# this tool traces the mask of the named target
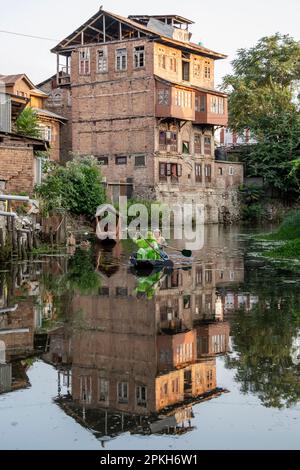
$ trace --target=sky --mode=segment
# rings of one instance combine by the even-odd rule
[[[191,19],[196,22],[191,29],[193,34],[192,42],[202,42],[205,47],[227,54],[228,59],[217,62],[216,71],[216,83],[219,84],[225,74],[230,73],[231,67],[230,63],[234,58],[238,49],[252,47],[261,37],[276,33],[289,34],[300,41],[299,19],[300,15],[300,0],[251,0],[247,2],[239,0],[215,0],[211,2],[199,0],[153,0],[145,2],[138,0],[25,0],[15,0],[11,2],[0,0],[0,30],[8,31],[49,38],[54,41],[25,38],[0,32],[0,74],[26,73],[32,81],[36,84],[52,75],[56,72],[56,57],[49,50],[67,36],[94,14],[102,4],[104,9],[125,16],[132,14],[177,14]]]

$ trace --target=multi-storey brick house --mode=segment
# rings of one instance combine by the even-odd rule
[[[237,187],[243,182],[243,168],[241,164],[215,160],[214,129],[227,124],[227,96],[214,88],[214,77],[215,61],[227,57],[190,41],[189,25],[193,22],[177,15],[163,16],[133,16],[126,18],[101,10],[55,47],[52,51],[57,54],[57,89],[70,89],[72,104],[72,151],[80,155],[92,154],[97,157],[102,165],[102,173],[107,182],[109,196],[115,201],[121,195],[157,198],[168,203],[188,201],[203,203],[206,209],[206,221],[217,222],[226,207],[233,217],[237,214]]]

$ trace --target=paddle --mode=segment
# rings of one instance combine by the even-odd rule
[[[145,239],[143,240],[152,248],[155,253],[159,255],[161,260],[164,261],[166,267],[168,267],[173,268],[174,264],[171,260],[165,260],[162,256],[161,252],[155,249],[149,241]]]
[[[166,245],[166,248],[168,248],[172,250],[182,254],[182,256],[186,257],[187,258],[191,258],[192,256],[192,251],[188,250],[180,250],[176,248],[172,247],[168,245]]]

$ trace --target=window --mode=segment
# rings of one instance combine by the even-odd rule
[[[166,382],[161,386],[160,393],[161,398],[168,396],[168,382]]]
[[[196,269],[196,286],[201,286],[203,281],[203,271],[202,266],[197,266]]]
[[[80,379],[80,401],[87,404],[91,404],[92,400],[92,377],[90,376],[81,376]]]
[[[104,73],[108,72],[108,65],[107,50],[103,50],[98,50],[97,53],[97,69],[98,73]]]
[[[205,61],[204,72],[204,78],[207,79],[211,79],[211,65],[210,61]]]
[[[146,407],[147,403],[147,387],[145,386],[137,386],[136,389],[136,393],[137,405],[142,407]]]
[[[211,138],[212,137],[206,136],[204,138],[204,151],[205,155],[211,155]]]
[[[187,91],[179,90],[177,88],[175,95],[175,105],[181,107],[192,108],[192,93]]]
[[[177,152],[177,133],[173,131],[160,131],[159,136],[159,146],[160,150],[164,151],[168,150],[168,145],[169,147],[169,151],[172,152]]]
[[[40,128],[40,135],[42,139],[47,141],[50,142],[51,142],[52,138],[52,127],[50,126],[45,126],[41,125]]]
[[[125,48],[121,48],[123,49],[117,49],[116,52],[116,71],[123,71],[127,70],[127,49]]]
[[[99,388],[99,402],[104,403],[108,403],[109,399],[109,383],[107,380],[99,378],[98,386]]]
[[[223,168],[221,167],[219,167],[218,172],[221,177],[223,174]]]
[[[159,67],[165,69],[166,69],[166,55],[164,54],[159,54],[158,58],[159,62]]]
[[[195,180],[197,183],[201,183],[202,181],[202,164],[195,164]]]
[[[185,81],[190,81],[190,62],[182,60],[182,80]]]
[[[194,59],[194,77],[199,78],[201,77],[201,63],[198,59]]]
[[[211,112],[214,113],[218,113],[218,98],[214,96],[212,96],[211,99]]]
[[[127,157],[125,156],[118,156],[120,157],[116,157],[115,161],[116,165],[127,165]]]
[[[158,89],[158,94],[157,96],[158,100],[158,104],[163,105],[168,105],[169,103],[169,90],[167,89],[160,89],[159,91]]]
[[[98,157],[98,159],[97,159],[99,164],[104,166],[108,165],[108,157],[102,156],[104,157]]]
[[[174,72],[177,72],[177,61],[176,57],[171,57],[170,60],[170,70]]]
[[[139,156],[136,156],[135,159],[135,167],[145,167],[146,165],[146,157],[143,155]]]
[[[234,169],[231,165],[229,168],[229,174],[230,176],[234,176],[235,172],[234,173]]]
[[[172,393],[178,394],[179,392],[179,380],[178,378],[172,381]]]
[[[202,154],[202,148],[201,141],[202,139],[201,134],[195,134],[194,139],[194,153],[197,154]]]
[[[139,46],[134,48],[134,68],[141,68],[145,66],[145,50],[144,46]]]
[[[191,296],[189,295],[187,295],[183,297],[184,309],[189,309],[191,306]]]
[[[177,182],[178,178],[182,176],[182,165],[178,164],[170,163],[160,163],[159,166],[159,177],[160,181],[167,181],[167,177],[171,177],[171,181],[173,182]]]
[[[206,110],[206,96],[204,95],[196,95],[195,102],[195,111],[198,112],[205,112]]]
[[[99,296],[105,297],[109,297],[109,295],[110,291],[108,287],[103,287],[99,289]]]
[[[79,51],[79,74],[82,75],[89,75],[90,73],[90,49],[88,48],[86,48]]]
[[[128,289],[126,288],[121,287],[117,287],[116,290],[116,296],[119,297],[128,297]]]
[[[207,183],[210,183],[212,178],[212,169],[211,165],[205,165],[205,179]]]
[[[182,153],[185,154],[189,154],[190,152],[190,143],[187,141],[183,141],[182,144]]]
[[[121,404],[128,404],[129,398],[129,386],[127,382],[120,382],[122,383],[118,383],[118,403]]]
[[[211,284],[212,282],[212,270],[206,270],[205,273],[205,283],[207,284]]]

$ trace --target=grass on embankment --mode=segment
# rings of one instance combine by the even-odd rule
[[[288,214],[279,228],[276,232],[270,234],[260,235],[259,238],[270,241],[281,241],[286,242],[281,245],[276,247],[275,247],[268,251],[263,253],[266,256],[272,258],[285,258],[296,259],[300,260],[300,210],[294,210]]]

